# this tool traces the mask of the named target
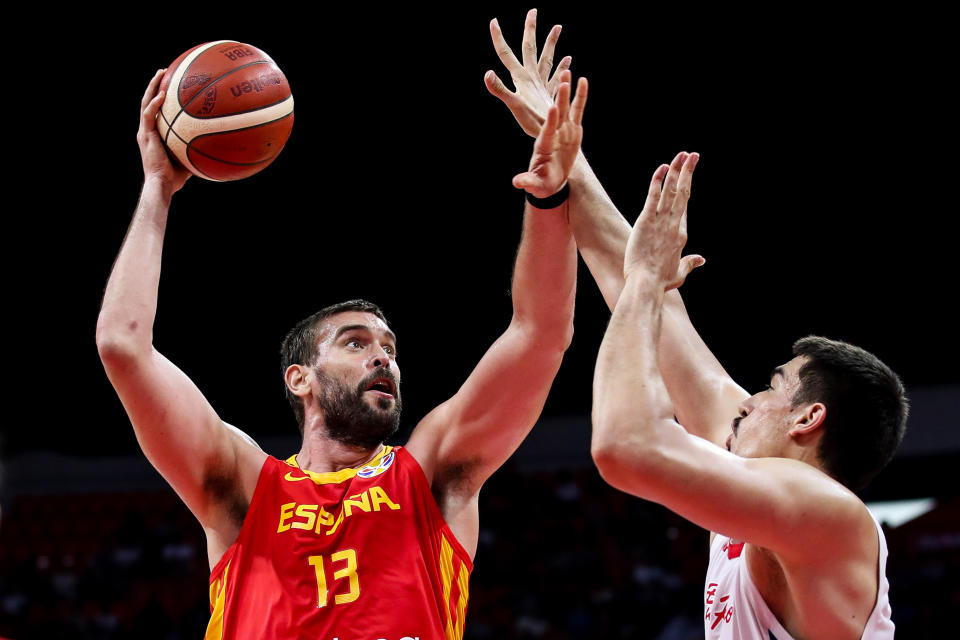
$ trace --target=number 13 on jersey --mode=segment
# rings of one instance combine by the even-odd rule
[[[327,606],[329,597],[326,576],[326,565],[332,570],[334,580],[339,580],[343,578],[349,578],[349,592],[334,594],[334,604],[343,604],[356,601],[360,594],[359,579],[357,575],[357,557],[354,549],[347,549],[332,553],[328,559],[321,555],[307,557],[309,564],[314,567],[318,591],[318,609]]]

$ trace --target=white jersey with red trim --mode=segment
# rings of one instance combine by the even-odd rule
[[[795,640],[782,626],[763,599],[750,574],[743,550],[745,543],[734,543],[727,537],[716,534],[712,543],[705,587],[705,611],[704,616],[705,636],[707,640]],[[888,550],[881,526],[876,522],[879,539],[879,551],[878,566],[880,579],[876,604],[867,621],[861,640],[886,640],[894,638],[894,625],[891,619],[891,609],[888,596],[889,586],[885,571]]]

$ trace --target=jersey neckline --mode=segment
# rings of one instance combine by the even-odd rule
[[[339,484],[354,477],[362,470],[368,468],[377,468],[385,458],[395,447],[385,445],[379,453],[366,463],[356,468],[347,468],[334,472],[319,473],[300,468],[296,460],[296,454],[292,455],[284,461],[288,465],[300,471],[303,475],[299,475],[289,472],[284,476],[284,480],[295,481],[310,479],[317,485],[328,484]]]

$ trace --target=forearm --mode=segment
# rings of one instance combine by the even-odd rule
[[[571,227],[578,249],[598,286],[610,311],[614,309],[624,284],[623,275],[624,253],[631,227],[613,203],[581,151],[569,177],[570,187],[569,214]]]
[[[662,374],[674,406],[677,419],[689,433],[699,436],[719,445],[723,444],[730,430],[730,421],[737,415],[737,407],[748,395],[729,375],[705,343],[691,322],[679,293],[674,290],[667,292],[663,313],[663,325],[659,345],[659,354]]]
[[[595,439],[618,441],[621,437],[635,434],[637,429],[650,429],[652,424],[661,419],[672,419],[673,408],[657,362],[657,348],[662,322],[664,293],[638,273],[623,290],[599,349],[594,381],[594,397]],[[609,419],[621,415],[635,416],[636,426],[623,424],[623,421]],[[628,427],[630,433],[614,431]]]
[[[662,311],[660,339],[657,345],[660,370],[680,423],[691,433],[717,442],[726,416],[746,394],[733,381],[702,339],[690,320],[679,291],[675,289],[665,293]],[[631,227],[613,203],[581,152],[571,174],[570,222],[578,247],[608,306],[613,310],[624,286],[623,269],[624,254]]]
[[[163,181],[147,179],[144,184],[138,205],[107,283],[97,327],[97,340],[101,353],[141,351],[148,349],[152,343],[152,332],[156,311],[163,241],[172,191]]]
[[[628,472],[655,450],[657,438],[664,425],[673,421],[673,408],[657,362],[657,347],[662,322],[664,294],[660,285],[644,274],[636,274],[627,283],[618,301],[599,350],[594,380],[592,452],[602,474],[617,487],[622,484],[606,476]]]
[[[581,152],[569,178],[571,186],[570,207],[570,224],[578,249],[595,280],[610,310],[613,311],[624,285],[623,268],[625,250],[631,229],[630,224],[618,210]],[[674,316],[686,319],[686,311],[678,291],[670,290],[664,301],[664,309],[671,312],[664,319],[664,331],[671,332]]]
[[[567,204],[548,210],[536,209],[527,203],[525,210],[522,237],[515,264],[512,286],[514,321],[534,331],[536,337],[561,342],[564,350],[572,337],[576,276],[576,248],[567,218]]]

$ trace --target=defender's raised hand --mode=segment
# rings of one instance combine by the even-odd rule
[[[703,264],[705,260],[700,255],[689,255],[681,258],[681,253],[687,239],[686,217],[688,200],[691,192],[692,176],[700,154],[680,152],[670,165],[661,165],[654,173],[643,210],[637,220],[629,237],[624,260],[624,274],[627,279],[632,273],[641,271],[661,282],[664,290],[678,288],[693,269]]]
[[[522,63],[518,60],[505,40],[497,20],[493,19],[490,24],[491,37],[496,51],[510,75],[516,91],[511,92],[493,70],[487,71],[484,78],[488,90],[508,107],[524,131],[533,138],[537,137],[558,92],[561,73],[570,67],[571,60],[570,56],[564,57],[551,77],[555,47],[561,31],[561,25],[555,25],[548,35],[539,59],[537,59],[536,28],[537,10],[532,8],[526,16],[522,45]]]
[[[576,159],[582,139],[583,131],[581,125],[587,97],[588,84],[586,78],[579,78],[576,94],[571,105],[571,73],[565,70],[560,75],[560,82],[556,102],[549,108],[546,119],[535,142],[529,170],[514,177],[513,182],[514,186],[525,190],[536,198],[545,198],[559,191],[564,185]]]

